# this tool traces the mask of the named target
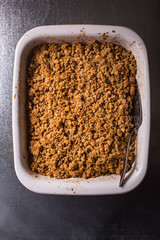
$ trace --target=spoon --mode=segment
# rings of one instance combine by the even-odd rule
[[[127,146],[126,157],[124,162],[123,169],[120,180],[119,186],[122,187],[124,184],[126,170],[127,166],[129,150],[130,145],[133,134],[137,131],[140,126],[142,122],[142,110],[141,99],[139,89],[137,84],[136,83],[135,90],[135,95],[133,101],[133,107],[132,111],[133,121],[132,119],[134,126],[134,127],[130,134],[130,135]]]

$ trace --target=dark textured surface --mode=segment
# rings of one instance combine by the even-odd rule
[[[159,224],[160,214],[160,183],[159,179],[160,165],[160,113],[159,109],[160,103],[160,93],[159,95],[160,83],[159,77],[160,71],[160,49],[159,45],[160,35],[159,29],[160,25],[160,5],[158,0],[142,1],[123,1],[113,0],[104,1],[100,0],[68,1],[48,0],[44,1],[32,0],[0,0],[0,137],[0,238],[2,240],[43,240],[72,239],[70,240],[99,239],[142,239],[147,240],[160,239],[160,228]],[[80,23],[88,23],[121,25],[129,27],[135,30],[144,39],[147,46],[149,56],[151,83],[152,107],[152,124],[148,172],[144,180],[137,189],[125,195],[113,196],[87,197],[50,196],[35,194],[24,188],[18,180],[14,172],[13,159],[11,118],[11,106],[12,78],[14,54],[16,44],[20,37],[28,30],[36,26],[51,24],[67,24]]]

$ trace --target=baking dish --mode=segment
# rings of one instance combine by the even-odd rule
[[[20,181],[25,187],[34,192],[48,194],[84,195],[95,195],[118,194],[127,192],[137,187],[144,177],[147,169],[150,127],[150,96],[149,75],[147,51],[144,43],[137,33],[128,28],[119,26],[95,25],[52,25],[50,26],[43,26],[32,29],[23,35],[19,41],[16,48],[15,55],[13,81],[12,112],[13,139],[14,155],[14,163],[17,176]],[[95,39],[100,41],[104,40],[114,42],[121,45],[128,50],[131,50],[134,55],[137,62],[137,76],[136,76],[141,95],[143,114],[143,119],[142,124],[138,132],[136,148],[136,160],[131,169],[127,174],[129,178],[125,185],[120,189],[119,184],[120,176],[116,175],[103,176],[96,178],[91,178],[86,180],[81,178],[60,179],[56,179],[44,176],[31,172],[28,165],[27,146],[26,121],[25,105],[26,89],[26,85],[25,81],[26,75],[26,66],[27,60],[32,48],[43,42],[54,42],[58,43],[65,42],[79,42],[88,43]]]

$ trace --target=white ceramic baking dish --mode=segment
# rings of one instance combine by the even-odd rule
[[[35,28],[29,31],[22,36],[17,45],[15,53],[13,84],[12,113],[13,135],[14,157],[15,170],[18,178],[23,185],[30,190],[38,193],[53,194],[82,195],[87,195],[118,194],[127,192],[135,188],[141,182],[145,175],[147,167],[149,142],[150,124],[150,96],[149,75],[147,51],[144,43],[140,36],[132,30],[125,27],[101,25],[52,25],[50,26],[43,26]],[[96,178],[91,178],[86,180],[81,178],[72,178],[64,180],[47,177],[31,172],[28,165],[27,146],[25,107],[26,85],[25,79],[26,77],[26,65],[27,59],[33,47],[43,42],[54,42],[59,43],[64,41],[71,42],[82,42],[86,43],[90,42],[94,39],[101,41],[105,36],[106,41],[111,41],[121,45],[128,50],[132,51],[137,62],[137,79],[140,90],[143,112],[143,122],[138,132],[138,136],[136,149],[136,161],[130,172],[128,173],[129,177],[123,188],[119,187],[120,176],[116,175],[105,176]]]

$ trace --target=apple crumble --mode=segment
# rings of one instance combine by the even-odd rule
[[[28,62],[27,73],[27,102],[26,100],[29,162],[31,170],[43,175],[59,178],[66,178],[77,177],[88,178],[111,174],[121,174],[126,153],[128,138],[133,128],[131,111],[133,98],[135,93],[136,62],[133,54],[122,47],[113,43],[100,43],[95,41],[91,44],[85,45],[80,43],[44,44],[38,46],[34,48]],[[127,170],[128,171],[135,159],[135,135],[131,142],[128,161]]]

